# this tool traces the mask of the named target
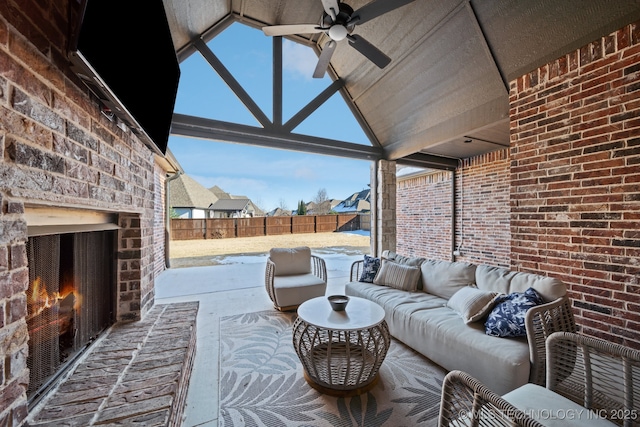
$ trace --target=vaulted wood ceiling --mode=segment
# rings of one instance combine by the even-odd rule
[[[356,32],[389,56],[392,62],[381,70],[351,47],[346,40],[340,41],[331,61],[329,72],[334,80],[340,80],[335,89],[340,91],[371,140],[371,149],[363,152],[330,140],[296,138],[278,128],[253,130],[216,122],[201,121],[194,118],[174,117],[174,126],[180,133],[205,138],[234,140],[286,148],[365,158],[381,157],[406,163],[452,169],[458,160],[509,146],[509,85],[512,80],[560,56],[640,19],[640,3],[636,0],[418,0],[356,27]],[[164,0],[175,47],[181,60],[202,49],[202,41],[208,41],[233,22],[239,22],[258,28],[269,25],[319,23],[323,10],[322,0]],[[296,41],[310,45],[319,53],[328,40],[325,34],[302,34],[291,37]],[[370,0],[345,0],[354,10],[364,6]]]

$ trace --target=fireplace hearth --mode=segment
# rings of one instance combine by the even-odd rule
[[[27,324],[29,336],[29,355],[27,362],[30,372],[30,380],[27,393],[30,406],[34,405],[57,381],[77,357],[104,331],[115,322],[115,237],[114,231],[57,234],[30,237],[27,244],[27,252],[29,267],[29,288],[27,292]]]

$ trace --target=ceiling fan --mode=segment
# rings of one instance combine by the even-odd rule
[[[356,26],[361,24],[414,1],[415,0],[374,0],[355,11],[347,4],[338,0],[321,0],[324,10],[320,24],[299,24],[268,26],[261,28],[267,36],[281,36],[297,34],[305,34],[326,33],[330,39],[323,48],[313,75],[314,78],[322,78],[329,64],[338,42],[346,38],[354,48],[380,68],[384,68],[392,60],[385,54],[361,36],[352,33]]]

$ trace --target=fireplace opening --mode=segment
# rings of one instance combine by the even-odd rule
[[[27,394],[30,406],[34,405],[57,381],[90,344],[115,321],[115,243],[116,235],[114,231],[90,232],[59,234],[29,237],[27,244],[29,271],[29,287],[27,293],[27,322],[29,337],[29,354],[27,362],[30,372],[30,380]]]

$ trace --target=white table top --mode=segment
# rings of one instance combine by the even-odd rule
[[[340,330],[351,330],[366,329],[375,326],[384,320],[385,313],[382,307],[375,303],[366,299],[357,297],[349,296],[350,299],[344,311],[334,311],[331,306],[326,296],[311,299],[305,302],[298,307],[297,313],[300,318],[307,323],[323,329]]]

